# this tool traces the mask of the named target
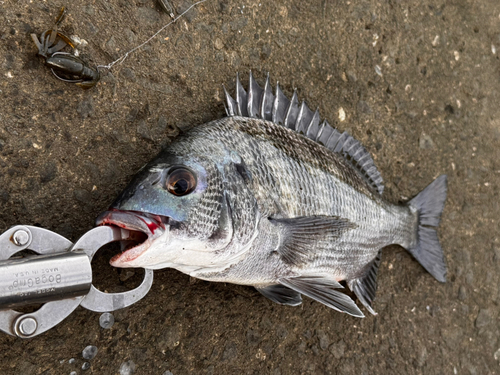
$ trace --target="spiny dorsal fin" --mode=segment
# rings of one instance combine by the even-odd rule
[[[357,296],[359,300],[368,310],[373,316],[378,314],[373,310],[372,305],[375,298],[376,291],[377,287],[377,275],[381,260],[381,252],[380,250],[376,257],[368,266],[365,273],[361,277],[351,280],[347,282],[350,290]]]
[[[333,152],[340,154],[356,168],[367,182],[381,194],[384,188],[382,178],[374,163],[370,154],[359,142],[346,132],[341,133],[330,125],[325,119],[320,125],[320,117],[318,109],[314,113],[304,101],[300,104],[295,90],[290,101],[277,85],[274,95],[268,74],[263,90],[258,84],[250,71],[248,94],[244,89],[237,74],[236,87],[236,101],[225,90],[226,104],[226,112],[228,116],[241,116],[268,120],[301,133],[313,140],[322,144]]]
[[[270,121],[272,121],[272,114],[274,102],[275,101],[274,96],[272,93],[272,88],[270,82],[269,75],[268,73],[263,93],[261,98],[260,107],[260,118]]]

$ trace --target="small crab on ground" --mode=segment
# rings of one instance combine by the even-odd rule
[[[65,9],[63,6],[56,20],[54,27],[42,33],[39,40],[36,34],[30,34],[38,50],[37,54],[45,59],[45,65],[49,67],[56,78],[65,82],[74,83],[84,89],[88,89],[94,86],[99,81],[100,77],[99,71],[95,68],[89,67],[87,63],[80,58],[68,52],[59,52],[67,45],[74,49],[75,46],[71,39],[57,30],[65,15]]]

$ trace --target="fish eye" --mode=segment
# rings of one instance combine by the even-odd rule
[[[182,167],[178,167],[170,170],[166,177],[165,186],[168,191],[172,194],[178,196],[183,196],[191,193],[196,187],[197,182],[196,177],[192,171],[186,168]]]

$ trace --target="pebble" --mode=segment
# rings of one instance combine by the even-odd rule
[[[173,373],[172,372],[167,370],[167,371],[164,372],[163,375],[173,375]]]
[[[294,27],[293,27],[289,30],[288,34],[292,41],[300,35],[300,32],[298,28]]]
[[[313,334],[311,330],[309,329],[307,329],[303,334],[303,336],[307,339],[308,339],[312,338]]]
[[[264,44],[261,49],[261,58],[264,60],[270,57],[272,50],[272,48],[270,44]]]
[[[131,29],[127,28],[125,28],[124,31],[123,31],[126,37],[128,42],[133,45],[134,44],[136,44],[138,39],[136,33],[134,33]]]
[[[224,53],[222,52],[217,52],[214,57],[215,61],[218,62],[224,62]]]
[[[135,275],[135,273],[133,270],[129,269],[122,269],[120,273],[120,281],[124,282],[129,279]]]
[[[14,55],[8,54],[5,57],[5,61],[3,65],[3,67],[7,70],[12,69],[14,65],[14,59],[15,61]]]
[[[500,347],[494,354],[494,359],[498,361],[500,361]]]
[[[82,118],[82,119],[86,119],[88,117],[92,117],[94,113],[94,107],[92,97],[88,97],[80,102],[77,107],[77,113],[79,113]]]
[[[178,5],[177,6],[177,10],[179,14],[179,15],[185,12],[193,3],[188,0],[184,0]],[[195,5],[195,7],[191,8],[183,17],[186,21],[191,22],[196,16],[198,12]]]
[[[157,124],[155,129],[155,133],[159,135],[163,135],[166,131],[166,129],[168,124],[166,118],[162,116],[159,116]]]
[[[341,107],[340,107],[338,112],[339,116],[338,116],[340,121],[342,122],[345,121],[346,117],[346,115],[345,110]]]
[[[100,326],[105,329],[109,329],[113,326],[115,321],[114,316],[114,315],[108,312],[104,313],[100,316],[99,321]]]
[[[500,262],[500,248],[494,248],[494,254],[493,258],[496,262]]]
[[[72,364],[76,362],[75,358],[70,358],[68,361],[69,364]]]
[[[124,78],[128,80],[128,81],[135,82],[136,80],[135,72],[132,69],[128,68],[123,68],[121,72],[121,74]]]
[[[249,20],[245,17],[242,17],[230,22],[230,26],[232,31],[236,31],[240,30],[240,31],[247,25],[248,21]]]
[[[287,40],[283,34],[283,32],[282,31],[278,31],[274,39],[275,43],[277,44],[279,48],[282,48],[285,44],[286,46]]]
[[[90,364],[89,362],[85,362],[81,365],[83,366],[81,367],[83,371],[85,371],[89,369],[90,369]]]
[[[366,101],[364,101],[360,100],[357,104],[357,109],[358,113],[370,114],[372,113],[372,109],[371,108]]]
[[[142,26],[149,25],[153,25],[157,24],[160,20],[160,13],[155,10],[155,9],[147,7],[139,7],[136,11],[136,15],[138,23]]]
[[[228,341],[225,346],[224,352],[223,352],[222,356],[222,360],[225,361],[230,361],[234,359],[238,356],[238,352],[237,347],[235,343],[231,341]]]
[[[82,357],[85,359],[89,360],[93,359],[96,355],[98,351],[97,347],[92,345],[88,345],[82,352]]]
[[[347,74],[347,78],[350,82],[354,82],[353,83],[357,81],[357,77],[355,73],[356,72],[351,71],[347,71],[346,76]]]
[[[322,350],[324,350],[328,349],[329,345],[329,338],[327,334],[322,330],[317,330],[317,336],[319,340],[319,345]]]
[[[253,346],[254,346],[258,345],[261,341],[261,337],[258,331],[250,329],[249,329],[246,334],[247,340],[248,345]]]
[[[345,343],[343,340],[340,340],[340,341],[334,344],[330,347],[330,351],[334,356],[337,359],[339,359],[343,357],[344,356],[346,344]]]
[[[77,372],[76,371],[72,371],[71,373],[70,371],[70,375],[77,375]]]
[[[420,149],[430,149],[434,148],[434,143],[432,139],[429,135],[423,133],[420,137],[419,140],[419,145]]]
[[[89,204],[92,198],[91,193],[83,189],[75,189],[73,194],[74,194],[75,199],[81,203],[88,204]]]
[[[57,167],[55,163],[51,161],[50,161],[46,163],[44,167],[40,173],[40,182],[42,183],[46,183],[52,181],[56,176],[57,171]]]
[[[171,350],[176,347],[180,344],[181,335],[179,330],[176,326],[171,326],[165,330],[165,332],[160,340],[159,339],[158,346],[160,350],[163,350],[167,349]]]
[[[85,13],[90,16],[93,16],[95,14],[95,10],[93,6],[91,5],[87,5],[83,7],[83,9],[84,13]]]
[[[451,350],[457,350],[463,337],[463,333],[462,329],[457,327],[458,328],[445,328],[441,330],[441,335],[444,341]]]
[[[464,286],[460,286],[459,288],[458,295],[458,299],[462,301],[464,301],[465,300],[467,296],[466,289]]]
[[[87,21],[86,24],[89,31],[89,33],[93,35],[98,33],[99,29],[94,25],[91,22]]]
[[[106,50],[112,54],[116,52],[116,41],[113,35],[106,43]]]
[[[136,366],[134,362],[131,360],[122,363],[119,370],[119,374],[122,375],[132,375],[135,371]]]
[[[195,69],[202,69],[204,66],[204,60],[202,56],[196,56],[194,60],[194,63]]]
[[[217,38],[214,43],[214,47],[218,50],[222,49],[224,46],[224,44],[221,39]]]
[[[10,193],[9,195],[8,191],[0,189],[0,202],[5,203],[9,202],[10,198]]]
[[[474,286],[474,275],[472,270],[468,270],[465,276],[466,283],[472,286]]]
[[[138,116],[139,110],[136,108],[132,108],[129,112],[129,113],[126,117],[126,121],[132,122],[135,121],[136,117]]]
[[[143,139],[147,140],[152,141],[153,139],[151,132],[145,121],[146,120],[140,120],[137,126],[137,132]]]
[[[480,309],[477,317],[475,323],[476,328],[481,328],[487,325],[491,322],[491,312],[487,309]]]
[[[288,332],[284,326],[280,325],[276,328],[276,333],[278,338],[282,340],[283,340],[288,336]]]
[[[297,353],[299,357],[303,357],[305,355],[306,347],[306,343],[303,341],[301,341],[298,346],[297,351]]]
[[[272,329],[274,325],[272,321],[266,316],[264,316],[261,321],[260,324],[260,328],[264,330],[268,330]]]
[[[426,347],[422,347],[419,352],[420,352],[417,358],[417,365],[418,367],[422,367],[425,365],[428,355]]]

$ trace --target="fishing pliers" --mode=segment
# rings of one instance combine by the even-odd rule
[[[153,270],[146,270],[142,284],[135,289],[119,293],[104,293],[92,286],[92,274],[91,261],[95,253],[103,246],[111,242],[127,240],[129,235],[127,230],[114,227],[104,226],[97,227],[87,232],[74,244],[63,236],[46,229],[25,225],[19,225],[9,229],[0,235],[0,330],[12,335],[24,338],[30,338],[40,334],[55,326],[63,320],[80,305],[94,312],[109,312],[129,306],[144,297],[151,287],[153,279]],[[43,304],[37,311],[29,313],[22,313],[13,309],[32,304]],[[21,257],[15,254],[23,250],[30,250],[36,254]]]

